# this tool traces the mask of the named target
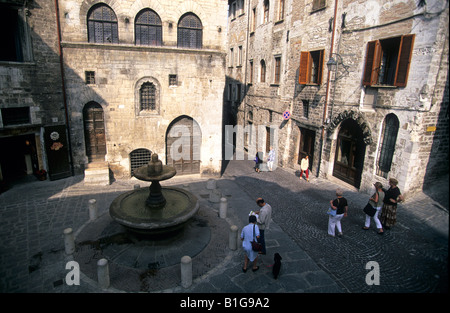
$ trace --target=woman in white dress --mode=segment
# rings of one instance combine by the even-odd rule
[[[253,263],[252,271],[256,271],[260,268],[255,264],[257,264],[258,252],[252,250],[251,241],[258,239],[260,234],[258,226],[256,224],[257,221],[256,216],[252,215],[249,218],[249,224],[242,229],[241,235],[241,239],[243,242],[243,248],[245,251],[245,259],[244,266],[242,269],[245,274],[249,261]]]

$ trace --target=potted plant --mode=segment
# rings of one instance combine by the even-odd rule
[[[47,179],[47,174],[46,170],[42,169],[37,171],[36,170],[35,174],[38,179],[42,181]]]

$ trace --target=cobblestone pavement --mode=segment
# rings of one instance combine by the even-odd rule
[[[248,211],[255,209],[254,199],[261,196],[273,207],[273,225],[267,233],[268,254],[259,259],[261,268],[257,273],[242,273],[243,250],[221,252],[222,262],[195,279],[190,288],[172,287],[160,291],[182,293],[212,293],[293,292],[350,292],[354,293],[391,292],[448,292],[448,176],[439,184],[399,205],[398,214],[398,224],[382,236],[377,235],[373,225],[370,231],[363,231],[361,227],[364,221],[362,210],[369,196],[355,191],[351,188],[340,183],[312,177],[310,183],[299,179],[296,172],[279,168],[272,172],[254,173],[252,161],[230,161],[222,178],[217,180],[217,186],[228,200],[229,208],[227,223],[240,228],[247,224]],[[69,286],[63,281],[68,271],[63,265],[74,257],[64,254],[63,230],[68,227],[78,230],[88,221],[88,201],[95,197],[101,214],[106,213],[112,200],[123,192],[131,190],[136,183],[143,183],[133,179],[113,182],[110,186],[86,186],[81,175],[56,181],[29,182],[14,186],[0,196],[0,292],[16,293],[21,292],[76,293],[102,292],[94,281],[82,273],[82,284],[78,286]],[[344,237],[340,238],[327,237],[327,204],[338,186],[343,187],[349,203],[349,216],[343,220]],[[182,176],[173,178],[171,184],[187,188],[199,197],[202,206],[218,211],[218,204],[208,204],[208,193],[205,189],[206,179],[195,175],[191,177]],[[368,271],[365,267],[368,261],[378,261],[380,269],[380,285],[367,285],[365,279]],[[279,252],[283,257],[282,275],[275,281],[271,276],[272,252]],[[111,288],[105,292],[121,292],[120,288]]]
[[[397,225],[386,231],[383,236],[377,235],[373,220],[369,231],[361,230],[366,216],[362,211],[370,195],[357,192],[352,187],[342,183],[311,177],[309,183],[299,179],[299,172],[279,168],[272,172],[255,173],[252,168],[253,161],[232,161],[228,166],[224,177],[235,177],[237,184],[253,198],[261,196],[273,207],[273,220],[323,269],[341,286],[349,292],[390,292],[448,292],[448,251],[449,211],[448,175],[438,183],[431,186],[424,192],[419,193],[398,206],[397,213]],[[348,216],[342,220],[344,237],[334,238],[327,235],[327,217],[325,213],[337,187],[344,188],[344,196],[349,202]],[[365,280],[368,271],[365,264],[370,261],[378,262],[380,270],[380,286],[368,285]]]

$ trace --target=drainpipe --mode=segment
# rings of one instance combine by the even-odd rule
[[[326,91],[324,107],[322,124],[321,137],[321,144],[319,157],[320,159],[318,164],[317,175],[318,176],[319,176],[322,159],[322,155],[324,146],[325,138],[325,124],[327,120],[327,115],[329,96],[331,75],[331,71],[328,70],[327,77],[326,87]],[[336,28],[337,9],[338,5],[338,0],[335,0],[334,14],[333,21],[332,35],[330,48],[329,57],[328,59],[331,58],[333,53],[334,53],[334,43]]]
[[[62,86],[62,90],[65,115],[65,119],[67,132],[68,147],[70,168],[72,177],[74,175],[73,164],[71,137],[70,131],[68,111],[66,91],[65,82],[64,68],[63,61],[63,51],[61,43],[61,31],[59,15],[59,7],[58,0],[54,0],[55,5],[56,17],[57,31],[58,45],[59,51],[60,67]]]

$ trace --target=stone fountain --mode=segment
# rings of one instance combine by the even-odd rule
[[[137,179],[151,182],[150,187],[140,188],[124,193],[119,196],[111,203],[109,211],[111,218],[132,232],[152,236],[157,236],[166,237],[183,227],[183,225],[197,213],[199,206],[197,198],[190,193],[180,188],[170,187],[161,187],[160,182],[171,178],[176,175],[176,170],[172,167],[163,164],[159,159],[157,154],[152,154],[150,162],[146,165],[136,169],[133,173]]]

